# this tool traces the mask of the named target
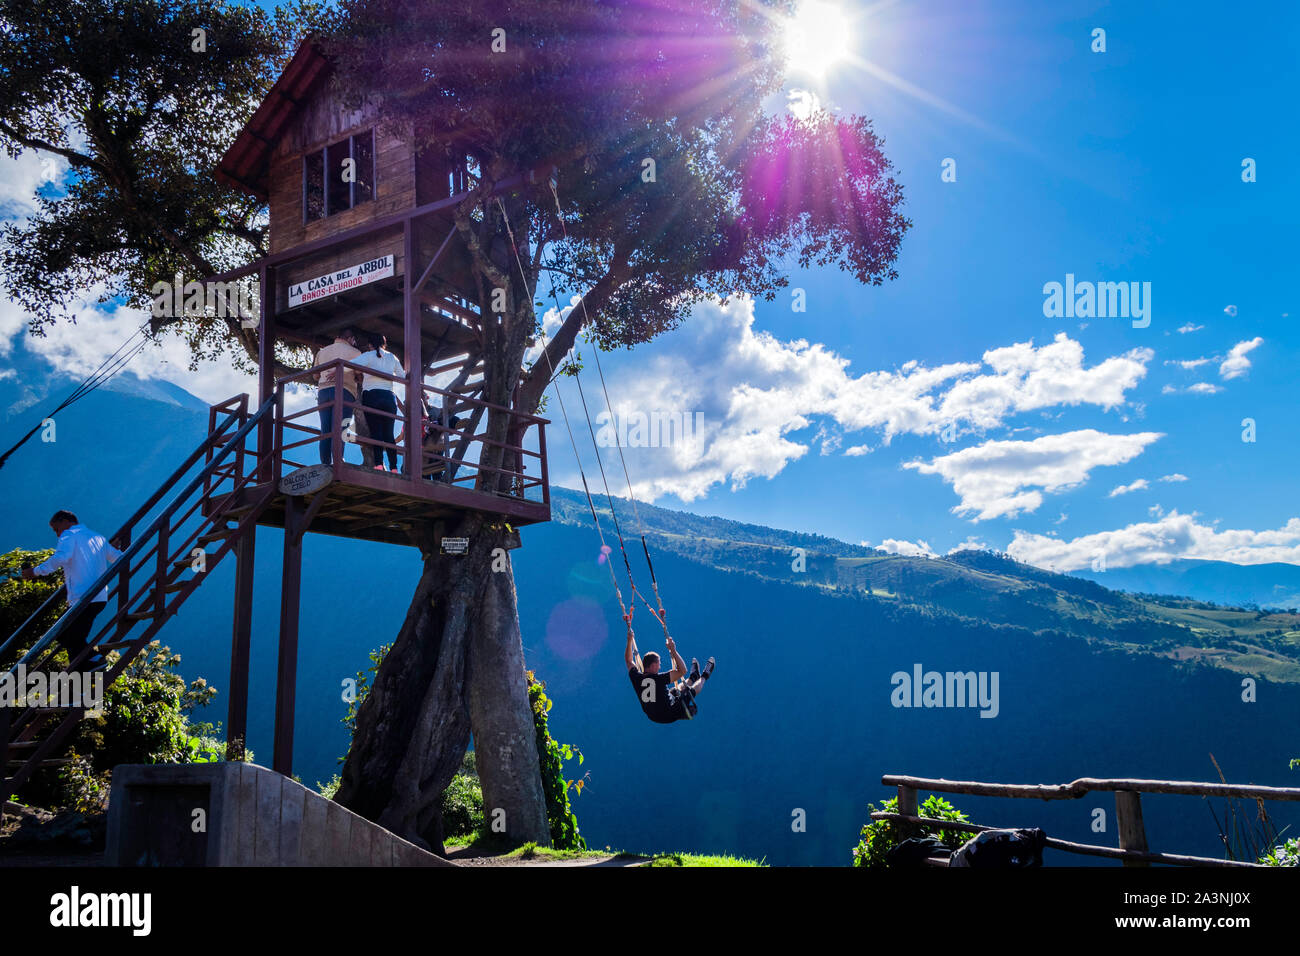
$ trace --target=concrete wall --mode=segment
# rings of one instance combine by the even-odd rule
[[[110,799],[106,862],[110,866],[450,866],[456,865],[414,845],[294,781],[258,765],[240,763],[125,765],[114,768]]]

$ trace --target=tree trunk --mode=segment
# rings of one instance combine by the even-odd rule
[[[434,527],[417,532],[425,567],[405,622],[357,715],[356,729],[336,799],[346,807],[419,844],[442,851],[441,796],[459,768],[472,730],[488,831],[513,843],[551,843],[531,706],[528,699],[515,590],[505,523],[490,515],[467,512],[445,533],[470,539],[468,555],[440,556]],[[535,326],[530,285],[515,287],[513,253],[501,272],[480,251],[505,242],[505,231],[490,206],[482,222],[472,225],[464,215],[460,219],[482,278],[513,287],[512,312],[497,319],[486,292],[479,307],[484,320],[484,399],[498,406],[511,407],[527,340]],[[480,446],[475,490],[486,495],[511,494],[513,480],[498,470],[519,470],[517,456],[502,449],[512,430],[508,416],[491,409]]]
[[[528,695],[513,576],[507,553],[502,549],[496,569],[489,574],[479,618],[469,651],[468,700],[486,824],[491,832],[498,819],[513,843],[531,841],[550,847],[549,825],[536,744],[536,731]]]
[[[441,795],[458,770],[473,730],[483,782],[486,822],[490,829],[496,808],[507,840],[549,845],[549,829],[523,669],[523,659],[511,570],[492,572],[493,550],[507,546],[504,529],[490,527],[481,516],[468,514],[445,533],[471,539],[467,555],[440,555],[433,528],[424,528],[419,541],[425,566],[405,621],[358,712],[355,732],[336,799],[340,804],[421,846],[443,852]]]

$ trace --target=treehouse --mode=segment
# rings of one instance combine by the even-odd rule
[[[452,517],[466,509],[496,516],[515,526],[549,520],[544,420],[514,408],[490,404],[483,396],[484,326],[477,282],[451,213],[473,183],[464,157],[437,143],[419,149],[413,130],[395,131],[381,121],[376,104],[347,108],[329,86],[330,61],[310,42],[302,45],[219,164],[217,176],[269,206],[270,255],[245,267],[207,280],[217,284],[255,275],[259,284],[260,393],[255,406],[274,405],[258,426],[257,452],[232,462],[213,491],[213,503],[234,494],[236,511],[258,507],[260,524],[289,526],[297,499],[311,493],[311,531],[409,545],[412,525]],[[385,376],[406,399],[394,417],[394,443],[363,434],[348,443],[343,424],[357,416],[340,388],[330,404],[311,401],[321,372],[339,382],[357,367],[340,361],[276,378],[275,345],[307,347],[313,356],[346,329],[385,335],[405,374]],[[251,409],[234,400],[211,409],[212,428],[227,414],[246,420]],[[493,413],[509,417],[504,443],[487,436],[486,419]],[[401,457],[396,472],[374,467],[390,449]],[[482,451],[490,443],[498,453],[501,464],[488,466]],[[523,182],[523,174],[498,184],[491,197]],[[328,473],[317,464],[328,456],[333,463]],[[319,452],[323,442],[332,446],[329,456]]]
[[[106,676],[110,686],[228,554],[236,563],[228,721],[228,758],[241,759],[247,725],[255,536],[259,525],[284,528],[273,767],[291,774],[303,542],[306,531],[408,545],[453,556],[475,546],[467,537],[443,537],[471,512],[493,529],[492,541],[518,546],[514,527],[550,520],[544,419],[485,397],[485,352],[496,314],[480,314],[478,285],[452,214],[473,184],[464,156],[386,128],[373,104],[350,110],[331,92],[328,60],[309,42],[300,48],[220,162],[217,176],[269,206],[269,255],[204,282],[221,295],[256,277],[258,284],[259,395],[240,395],[210,408],[208,435],[113,537],[124,553],[87,594],[106,589],[111,610],[95,618],[86,648],[67,665],[75,669],[93,653],[121,652]],[[381,441],[364,428],[345,435],[344,421],[365,422],[358,393],[351,403],[342,388],[322,403],[317,386],[322,372],[339,382],[363,368],[341,357],[277,376],[277,345],[305,347],[312,357],[348,329],[385,335],[402,374],[366,373],[388,381],[406,401],[392,413],[394,441]],[[57,762],[55,748],[73,732],[86,708],[0,708],[0,798],[16,792],[37,769]],[[60,637],[90,610],[84,599],[37,639],[64,593],[61,588],[0,647],[0,653],[34,639],[21,664],[31,673],[55,672]],[[483,202],[519,187],[529,173],[495,183]],[[394,471],[375,466],[390,451],[401,459]]]

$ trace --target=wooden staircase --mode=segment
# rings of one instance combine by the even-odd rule
[[[273,449],[249,449],[250,439],[274,413],[275,397],[249,415],[246,395],[222,404],[230,412],[111,539],[124,554],[87,590],[87,598],[108,587],[108,603],[89,635],[89,646],[70,660],[67,671],[76,672],[96,653],[119,652],[119,657],[105,671],[104,688],[111,686],[255,523],[271,499],[275,486],[255,484],[259,469],[231,468],[232,463],[250,455],[260,464]],[[55,755],[87,711],[84,706],[59,707],[47,706],[0,707],[0,804],[29,780],[37,768],[67,763]],[[9,669],[15,682],[20,665],[27,674],[60,672],[53,659],[61,647],[60,637],[90,606],[84,596]],[[32,639],[39,626],[66,597],[61,587],[0,647],[0,660]]]

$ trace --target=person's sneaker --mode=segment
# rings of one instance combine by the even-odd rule
[[[692,658],[691,663],[691,669],[687,679],[692,682],[700,678],[700,669],[698,660],[696,658]]]
[[[715,658],[711,657],[707,661],[702,672],[702,677],[707,680],[711,675],[716,665]]]

